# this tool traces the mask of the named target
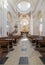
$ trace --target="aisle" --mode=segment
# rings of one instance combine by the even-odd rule
[[[39,57],[41,56],[39,52],[34,50],[32,45],[27,38],[28,37],[24,37],[18,42],[17,46],[14,46],[14,50],[10,52],[7,56],[8,57],[9,57],[5,64],[3,65],[19,65],[20,61],[20,58],[23,57],[23,58],[26,57],[28,58],[28,65],[43,65],[43,64]]]

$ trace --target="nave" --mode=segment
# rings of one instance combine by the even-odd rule
[[[19,64],[20,61],[20,57],[28,57],[28,64],[26,64],[27,65],[44,65],[40,59],[40,57],[42,57],[40,53],[37,51],[36,51],[34,46],[32,46],[32,44],[28,39],[27,37],[22,37],[21,39],[17,44],[17,46],[14,46],[14,50],[9,52],[7,55],[8,59],[7,60],[4,64],[5,65],[25,65],[25,64]]]
[[[0,65],[45,65],[45,0],[0,0]]]

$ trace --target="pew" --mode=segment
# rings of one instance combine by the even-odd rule
[[[43,39],[43,37],[42,36],[38,36],[35,40],[36,44],[36,49],[39,45],[39,41],[42,41]]]
[[[8,41],[9,46],[10,50],[13,49],[13,41],[12,37],[8,37],[8,38],[4,40]]]
[[[5,58],[7,54],[10,50],[10,46],[12,46],[12,38],[6,37],[0,37],[0,62],[2,58],[3,60],[4,56]]]
[[[3,51],[0,47],[0,60],[3,56]]]
[[[35,35],[28,35],[29,41],[31,38],[31,42],[34,44],[35,42],[35,48],[39,50],[41,52],[42,56],[45,56],[45,36],[41,36]]]
[[[39,45],[39,50],[41,54],[41,55],[45,57],[45,40],[40,40],[42,41],[38,41],[38,42],[40,46]]]
[[[36,38],[36,46],[35,44],[36,48],[37,49],[38,49],[43,57],[44,55],[45,57],[45,37],[44,36],[40,36]]]
[[[40,40],[39,42],[38,40],[39,49],[40,51],[44,51],[45,53],[45,41],[44,40]]]
[[[13,49],[13,41],[12,36],[7,36],[9,37],[1,37],[0,40],[4,41],[4,40],[8,42],[9,50]]]
[[[3,52],[8,52],[9,50],[9,44],[7,40],[0,40],[0,46],[3,50]]]
[[[39,35],[28,35],[28,37],[27,35],[28,39],[32,41],[32,43],[35,43],[36,39],[38,36]]]
[[[13,35],[12,38],[14,44],[17,45],[17,43],[21,38],[23,36],[19,35]]]
[[[0,44],[2,49],[3,47],[3,52],[5,48],[5,52],[6,50],[9,51],[11,49],[13,49],[13,42],[16,44],[18,41],[18,39],[19,41],[22,36],[20,35],[15,35],[13,36],[13,35],[6,37],[0,37]]]

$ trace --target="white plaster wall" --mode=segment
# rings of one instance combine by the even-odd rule
[[[0,10],[0,36],[2,36],[2,10]]]
[[[0,36],[7,36],[7,27],[6,29],[7,21],[7,11],[3,8],[2,10],[1,8],[0,15],[0,26],[2,29],[0,32],[1,32]]]
[[[38,12],[41,8],[43,15],[43,22],[42,20],[43,27],[43,31],[42,35],[45,36],[45,3],[43,1],[43,3],[39,9]],[[35,17],[34,21],[33,26],[34,24],[34,35],[39,35],[39,30],[40,20],[37,20]]]

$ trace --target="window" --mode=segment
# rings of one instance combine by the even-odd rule
[[[42,35],[43,30],[43,26],[42,22],[39,26],[40,35]]]

